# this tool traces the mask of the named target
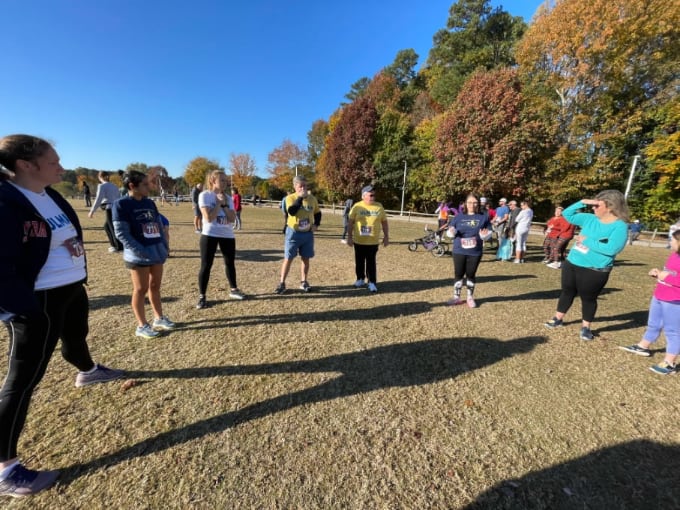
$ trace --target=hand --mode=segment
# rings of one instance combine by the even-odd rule
[[[389,245],[389,237],[387,236],[386,235],[383,239],[383,246],[386,247]]]
[[[575,238],[576,242],[582,242],[588,237],[581,235],[577,235]]]
[[[599,205],[599,201],[595,199],[581,199],[581,202],[586,205],[590,206],[595,205]]]
[[[347,237],[347,246],[353,247],[352,246],[354,245],[352,237]]]
[[[88,214],[88,218],[92,218],[94,213],[93,212],[89,212]]]

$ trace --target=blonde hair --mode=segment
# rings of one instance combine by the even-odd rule
[[[205,191],[213,191],[213,185],[219,178],[220,174],[227,176],[225,172],[221,170],[215,170],[211,172],[206,176],[206,181],[204,187]]]

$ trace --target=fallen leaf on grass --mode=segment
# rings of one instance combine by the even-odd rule
[[[138,384],[136,380],[132,379],[129,379],[124,381],[121,385],[121,389],[122,391],[126,391],[131,388],[137,385]]]

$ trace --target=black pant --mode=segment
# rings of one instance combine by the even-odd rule
[[[219,245],[225,264],[225,272],[231,288],[237,288],[235,264],[235,239],[231,238],[221,238],[202,235],[199,243],[200,249],[201,265],[198,278],[199,288],[199,293],[205,296],[210,276],[210,273],[216,253],[217,246]]]
[[[115,248],[119,251],[123,251],[123,246],[121,242],[116,238],[114,229],[113,225],[112,212],[112,208],[108,208],[105,210],[106,216],[106,221],[103,227],[109,240],[110,246]]]
[[[370,283],[377,283],[377,275],[376,258],[378,250],[378,245],[361,245],[354,243],[355,261],[355,269],[357,280],[362,280],[367,277]]]
[[[82,283],[75,283],[63,287],[34,292],[41,308],[41,314],[28,318],[16,319],[5,323],[10,336],[8,373],[0,393],[0,462],[4,462],[17,456],[17,443],[25,422],[28,409],[33,392],[43,377],[58,340],[61,339],[61,353],[65,360],[75,366],[81,371],[91,370],[94,366],[87,344],[89,303]]]
[[[577,266],[572,264],[566,259],[562,265],[561,280],[561,284],[562,288],[557,307],[557,312],[566,314],[575,299],[576,295],[580,296],[582,304],[582,320],[589,322],[593,322],[597,308],[597,299],[601,291],[608,281],[610,273]]]

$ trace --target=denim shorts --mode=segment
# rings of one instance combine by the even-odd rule
[[[284,259],[294,259],[298,254],[303,258],[310,258],[314,257],[314,236],[313,232],[298,232],[287,226],[285,234],[284,253]]]

